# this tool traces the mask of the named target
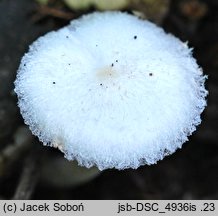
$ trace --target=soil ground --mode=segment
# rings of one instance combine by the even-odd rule
[[[91,181],[76,187],[68,188],[60,188],[38,181],[30,199],[218,199],[218,12],[218,0],[206,0],[198,7],[190,8],[190,5],[185,5],[188,1],[180,0],[171,2],[169,10],[160,25],[168,32],[170,32],[184,41],[189,41],[189,45],[194,48],[193,53],[196,58],[198,63],[203,69],[204,73],[208,75],[207,88],[209,90],[208,105],[202,116],[203,121],[189,141],[184,144],[182,148],[172,155],[167,157],[156,165],[150,166],[143,166],[136,170],[126,170],[122,171],[110,170],[103,171],[100,175]],[[32,1],[28,0],[0,0],[0,152],[13,142],[14,133],[18,128],[24,124],[16,104],[17,99],[13,91],[13,83],[20,60],[24,53],[28,50],[28,46],[36,39],[40,36],[51,30],[59,28],[67,24],[69,20],[49,16],[41,19],[35,19],[36,4]],[[0,175],[0,198],[10,199],[15,192],[21,176],[26,155],[25,153],[18,161],[12,163],[6,172]],[[41,143],[35,141],[40,149],[40,154],[45,154],[42,152],[52,151],[52,154],[59,154],[51,148],[42,147]]]

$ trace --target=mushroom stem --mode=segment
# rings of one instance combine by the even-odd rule
[[[26,159],[24,164],[24,168],[19,181],[17,188],[13,197],[13,199],[18,200],[25,200],[30,199],[33,192],[36,184],[38,180],[39,173],[38,158],[36,157],[37,153],[36,155],[33,151]]]

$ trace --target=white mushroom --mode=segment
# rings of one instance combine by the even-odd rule
[[[153,164],[167,155],[172,153],[184,143],[201,122],[200,116],[206,105],[205,98],[207,94],[204,84],[206,78],[197,64],[186,44],[173,36],[165,33],[162,29],[147,21],[141,20],[134,16],[119,12],[97,12],[84,16],[77,20],[73,20],[70,25],[59,30],[51,32],[40,38],[30,46],[29,52],[23,57],[15,83],[15,91],[18,96],[20,110],[25,122],[30,128],[33,134],[37,136],[46,145],[57,147],[64,153],[66,158],[70,160],[76,159],[80,165],[88,167],[95,165],[101,170],[108,168],[114,168],[121,169],[138,167],[145,164]]]

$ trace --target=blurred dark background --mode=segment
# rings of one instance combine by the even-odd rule
[[[192,53],[208,78],[206,85],[209,92],[208,105],[202,116],[203,121],[197,130],[183,146],[172,155],[152,166],[143,166],[136,170],[126,170],[122,171],[107,170],[97,174],[95,169],[93,176],[86,179],[66,182],[67,175],[73,178],[80,175],[80,169],[69,167],[69,162],[61,162],[64,168],[58,167],[57,161],[62,160],[62,154],[52,148],[45,147],[29,134],[19,113],[16,96],[12,89],[21,57],[28,51],[28,46],[39,36],[68,24],[70,20],[78,17],[83,14],[98,10],[98,5],[91,4],[85,8],[75,8],[66,1],[56,0],[44,1],[44,4],[32,0],[0,0],[0,199],[132,199],[218,199],[218,0],[179,0],[175,1],[165,0],[130,0],[124,5],[113,8],[130,12],[152,21],[163,27],[166,32],[170,32],[184,41],[188,41],[190,46],[194,48]],[[111,9],[104,5],[105,9]],[[83,169],[82,174],[87,171]]]

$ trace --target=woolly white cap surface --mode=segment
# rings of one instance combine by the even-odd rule
[[[147,21],[140,20],[134,16],[119,12],[107,12],[101,13],[97,12],[72,21],[70,25],[59,30],[51,32],[40,38],[30,46],[29,52],[23,57],[15,83],[15,90],[18,96],[20,110],[25,121],[33,133],[45,144],[59,148],[69,160],[77,159],[80,165],[88,167],[95,165],[100,169],[113,168],[121,169],[128,168],[135,168],[145,164],[153,164],[167,155],[172,153],[184,143],[201,122],[200,115],[206,105],[205,98],[207,94],[204,84],[206,78],[202,73],[186,44],[173,36],[165,33],[162,29]]]

